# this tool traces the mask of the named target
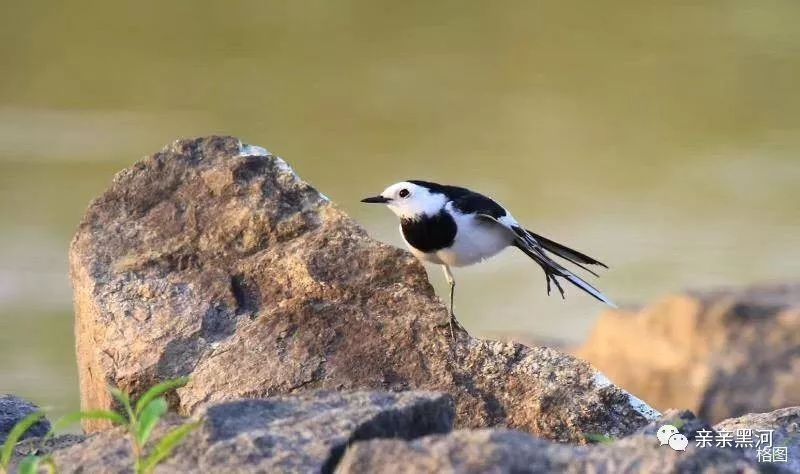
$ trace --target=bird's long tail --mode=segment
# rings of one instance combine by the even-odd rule
[[[608,269],[607,265],[587,255],[558,243],[526,229],[525,232],[534,238],[537,244],[547,251],[572,263],[595,276],[599,275],[584,265],[598,265]]]
[[[600,301],[612,307],[617,307],[613,302],[600,291],[547,256],[539,248],[533,248],[516,241],[515,246],[541,266],[545,274],[547,281],[547,290],[549,295],[551,288],[551,282],[557,287],[563,298],[565,292],[556,278],[560,277],[565,279]]]

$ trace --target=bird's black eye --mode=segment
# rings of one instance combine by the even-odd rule
[[[410,192],[406,189],[402,189],[399,191],[399,195],[401,198],[405,198],[409,196]]]

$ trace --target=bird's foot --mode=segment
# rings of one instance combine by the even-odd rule
[[[452,340],[455,341],[456,339],[456,331],[460,331],[468,334],[466,330],[460,323],[456,318],[454,314],[451,313],[447,319],[447,320],[437,325],[437,327],[449,327]]]
[[[556,278],[554,274],[545,272],[546,277],[547,287],[546,287],[548,297],[551,293],[551,281],[554,283],[560,294],[563,300],[565,297],[565,293],[560,283]]]

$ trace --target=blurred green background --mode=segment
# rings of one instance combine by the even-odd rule
[[[800,93],[800,1],[786,1],[551,2],[183,1],[156,2],[2,1],[0,38],[0,392],[15,392],[59,412],[77,407],[77,383],[73,352],[71,292],[67,275],[67,248],[72,234],[90,199],[104,190],[115,172],[179,137],[229,133],[275,152],[382,240],[400,245],[396,219],[389,211],[357,202],[400,179],[417,178],[465,185],[497,197],[526,225],[611,264],[597,284],[620,304],[638,304],[676,289],[792,279],[800,275]],[[568,301],[545,296],[542,272],[519,253],[508,251],[484,265],[458,270],[457,315],[475,335],[510,333],[577,342],[585,337],[602,306],[572,289]],[[431,268],[432,280],[442,295],[446,288],[438,268]]]

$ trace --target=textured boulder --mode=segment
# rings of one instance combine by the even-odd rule
[[[618,389],[586,363],[554,350],[474,339],[460,331],[454,342],[446,325],[447,312],[428,282],[424,268],[408,252],[371,240],[362,228],[299,177],[279,158],[228,136],[179,141],[116,175],[111,187],[89,207],[70,248],[70,264],[75,296],[77,350],[83,408],[107,408],[113,405],[106,388],[112,383],[136,395],[160,380],[188,374],[192,380],[169,401],[180,413],[189,414],[202,403],[239,398],[255,398],[318,389],[432,390],[450,393],[456,401],[456,424],[461,427],[510,426],[562,441],[582,441],[586,432],[618,436],[634,431],[655,414],[646,404]],[[105,426],[91,421],[85,427],[92,431]]]
[[[342,393],[326,392],[290,397],[278,397],[266,400],[237,400],[204,407],[202,424],[186,438],[155,472],[205,473],[210,472],[242,473],[263,472],[330,472],[338,462],[346,446],[360,440],[388,437],[408,439],[429,434],[447,432],[452,426],[454,413],[451,399],[445,395],[421,392],[386,393],[370,392]],[[104,473],[130,472],[133,464],[129,442],[118,428],[95,435],[82,443],[54,452],[55,462],[61,472]],[[155,433],[156,439],[171,428],[186,421],[178,417],[167,419]]]
[[[771,435],[773,446],[787,447],[787,463],[779,465],[792,472],[800,472],[800,407],[789,407],[766,413],[754,413],[735,418],[725,420],[715,425],[715,430],[735,433],[739,430],[747,430],[772,431]],[[746,454],[750,459],[757,460],[757,450],[746,450]]]
[[[16,396],[8,394],[0,394],[0,446],[6,439],[8,434],[16,424],[26,416],[40,410],[37,406],[26,400]],[[21,439],[45,435],[50,430],[50,422],[45,418],[43,418],[33,425],[23,434]]]
[[[716,421],[750,412],[760,412],[800,404],[800,285],[782,285],[741,290],[683,294],[669,297],[638,312],[608,311],[603,314],[586,344],[576,353],[607,374],[619,385],[640,395],[657,408],[686,407],[696,411],[700,417]]]

